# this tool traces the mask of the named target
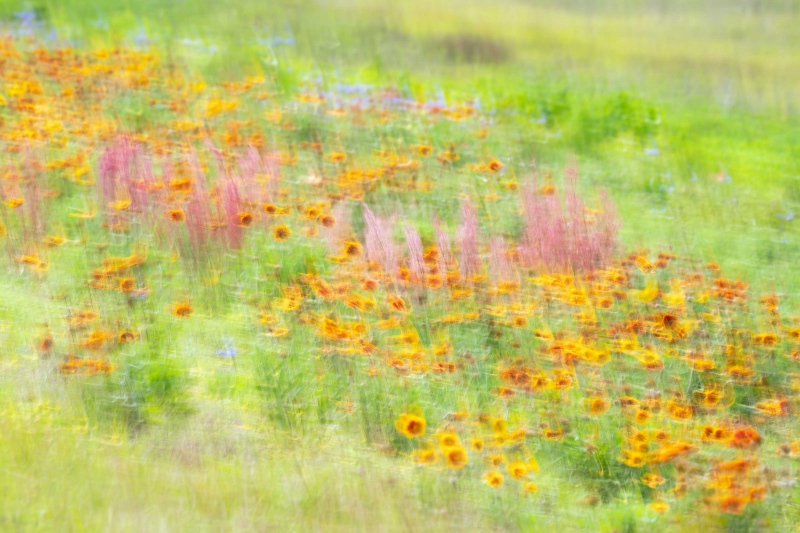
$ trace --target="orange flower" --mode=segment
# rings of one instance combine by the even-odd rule
[[[432,152],[433,150],[431,146],[423,144],[421,144],[417,146],[416,150],[418,154],[419,155],[425,157],[429,156]]]
[[[667,403],[666,410],[670,417],[675,420],[681,421],[690,420],[693,415],[693,411],[692,406],[678,403],[679,402],[671,401]]]
[[[651,454],[648,459],[650,463],[659,464],[669,462],[678,457],[694,451],[695,447],[693,445],[686,442],[679,441],[671,444],[666,444]]]
[[[634,422],[638,424],[646,424],[651,418],[650,412],[644,409],[637,409],[634,413],[633,418]]]
[[[344,245],[344,254],[348,257],[353,258],[361,256],[362,252],[362,248],[361,244],[357,241],[353,240],[347,240]]]
[[[621,451],[621,456],[617,459],[621,462],[630,467],[636,468],[640,468],[646,464],[646,458],[645,454],[636,450],[626,449]]]
[[[193,308],[191,304],[183,302],[185,303],[177,303],[173,306],[172,310],[172,314],[180,318],[186,318],[190,317],[193,312]]]
[[[126,330],[119,333],[116,340],[120,343],[134,342],[138,338],[138,334],[131,331]]]
[[[583,402],[584,407],[584,411],[588,414],[593,415],[599,415],[604,413],[609,410],[610,405],[610,401],[606,398],[598,397],[592,398],[585,398]]]
[[[416,450],[413,455],[414,462],[418,464],[426,465],[433,464],[437,461],[437,456],[435,451],[431,449]]]
[[[289,227],[285,225],[277,225],[273,230],[273,239],[277,241],[281,242],[285,241],[289,239],[291,235],[291,231]]]
[[[761,444],[762,438],[760,434],[752,427],[744,427],[735,430],[731,436],[730,439],[729,445],[734,448],[745,449],[753,449]]]
[[[523,328],[527,326],[528,324],[528,320],[525,316],[517,315],[512,320],[512,326],[516,328]]]
[[[641,479],[643,484],[653,489],[665,483],[665,479],[661,475],[652,473],[648,473],[643,475]]]
[[[729,514],[741,514],[744,510],[748,502],[748,498],[743,497],[730,494],[727,494],[720,497],[718,501],[718,505],[721,512]]]
[[[492,159],[488,164],[487,162],[486,168],[490,171],[494,173],[496,173],[500,171],[505,166],[500,161]]]
[[[79,359],[73,356],[69,356],[66,362],[62,363],[60,366],[60,372],[67,374],[74,374],[79,373],[87,375],[92,375],[100,373],[110,373],[114,368],[111,364],[99,359]]]
[[[784,416],[790,414],[791,410],[790,405],[788,400],[779,400],[775,399],[773,400],[769,400],[756,403],[755,408],[760,412],[769,416]]]
[[[169,189],[173,192],[182,193],[187,193],[191,192],[192,188],[192,181],[188,178],[181,178],[170,181],[169,185]]]
[[[447,466],[453,469],[459,469],[465,466],[468,462],[468,458],[466,450],[461,446],[454,446],[444,450],[444,455]]]
[[[409,309],[406,303],[403,298],[397,295],[390,295],[386,298],[389,306],[392,310],[403,313],[408,311]]]
[[[725,442],[730,438],[731,434],[726,428],[711,425],[707,425],[702,427],[701,436],[701,441],[710,442]]]
[[[442,448],[447,448],[461,445],[458,437],[455,433],[449,432],[444,433],[440,433],[438,437],[439,439],[439,443]]]
[[[132,292],[135,288],[135,280],[132,278],[121,278],[118,283],[118,287],[120,291],[124,293],[128,293]]]
[[[238,225],[242,227],[249,228],[252,224],[254,220],[253,214],[249,212],[238,212],[237,215]]]
[[[97,330],[94,331],[87,337],[81,342],[81,347],[91,350],[97,350],[101,349],[107,340],[113,336],[106,332]]]
[[[185,213],[182,209],[178,208],[176,209],[172,209],[167,211],[167,217],[173,222],[179,223],[185,221],[186,217]]]
[[[12,197],[4,201],[5,205],[12,209],[15,209],[19,207],[24,204],[24,199],[20,197]]]
[[[756,334],[753,337],[754,344],[764,346],[771,347],[776,345],[778,341],[778,336],[774,333],[769,332]]]
[[[284,214],[284,209],[277,206],[273,204],[267,203],[263,205],[263,209],[266,214],[270,216],[274,216],[276,217]]]
[[[537,189],[537,194],[544,196],[554,196],[556,192],[555,186],[551,184],[545,184]]]
[[[48,335],[40,340],[37,346],[38,350],[42,352],[48,352],[52,349],[54,345],[54,341],[52,337]]]
[[[561,439],[564,435],[563,429],[556,429],[546,428],[543,432],[543,436],[548,440],[556,441]]]
[[[739,365],[732,365],[727,368],[728,374],[735,380],[740,383],[747,383],[755,376],[755,372],[751,369],[745,366]]]
[[[328,228],[333,228],[336,224],[336,220],[334,216],[330,215],[323,215],[319,220],[319,221],[323,227]]]

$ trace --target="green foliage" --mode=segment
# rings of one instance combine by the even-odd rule
[[[188,377],[184,362],[168,352],[159,339],[152,340],[137,350],[123,355],[120,367],[108,377],[87,377],[82,385],[82,397],[86,411],[94,421],[112,426],[119,424],[126,428],[132,435],[142,430],[148,422],[163,421],[167,418],[179,417],[188,413],[190,409],[187,401]]]

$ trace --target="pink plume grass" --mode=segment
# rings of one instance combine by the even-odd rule
[[[406,243],[409,251],[408,260],[408,266],[410,271],[417,280],[424,280],[424,269],[423,246],[421,238],[416,229],[406,221],[403,228]]]
[[[439,253],[438,269],[443,273],[446,273],[448,265],[452,264],[454,259],[450,243],[450,239],[443,227],[439,218],[434,215],[433,222],[434,234]]]
[[[366,226],[365,231],[365,247],[368,261],[380,264],[384,272],[394,276],[397,270],[397,256],[388,223],[376,216],[372,210],[364,203],[362,203],[362,211]]]
[[[186,223],[190,241],[192,248],[196,250],[203,247],[206,243],[208,238],[208,228],[211,216],[208,203],[208,197],[206,183],[206,178],[204,173],[196,151],[192,149],[189,155],[189,164],[193,177],[193,187],[190,198],[186,207]]]
[[[234,249],[238,249],[242,246],[244,238],[244,228],[239,224],[238,215],[242,210],[242,201],[238,186],[232,178],[228,178],[224,184],[222,192],[222,205],[226,220],[226,228],[227,242],[230,247]]]
[[[563,202],[556,196],[542,196],[536,193],[535,182],[524,188],[522,193],[524,217],[526,225],[520,248],[520,254],[525,266],[552,271],[586,271],[607,265],[612,259],[618,247],[618,234],[620,223],[613,203],[603,190],[600,195],[601,207],[599,213],[592,215],[574,188],[578,170],[571,168],[568,174],[567,191]]]
[[[333,254],[340,253],[343,242],[352,234],[352,228],[350,218],[351,208],[347,202],[339,202],[331,209],[331,214],[335,220],[334,226],[329,228],[323,226],[322,233],[326,241],[329,251]]]
[[[479,233],[479,223],[477,213],[473,205],[470,200],[463,200],[461,207],[461,221],[457,233],[457,239],[459,247],[459,263],[462,277],[468,277],[477,274],[479,270],[481,261],[480,261],[478,237]]]
[[[490,241],[489,245],[490,259],[490,272],[493,282],[511,281],[515,278],[513,266],[509,260],[507,246],[505,239],[501,236],[495,236]]]

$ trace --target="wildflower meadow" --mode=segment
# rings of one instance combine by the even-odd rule
[[[0,3],[0,380],[0,531],[687,531],[728,532],[797,531],[800,527],[800,269],[800,241],[794,213],[800,213],[800,11],[795,1],[544,1],[500,0],[316,1],[6,0]]]

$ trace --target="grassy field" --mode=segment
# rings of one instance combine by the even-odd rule
[[[429,531],[791,531],[800,523],[797,489],[800,334],[797,220],[800,204],[800,12],[794,2],[613,1],[375,1],[7,1],[0,9],[0,146],[2,162],[0,344],[0,531]]]

